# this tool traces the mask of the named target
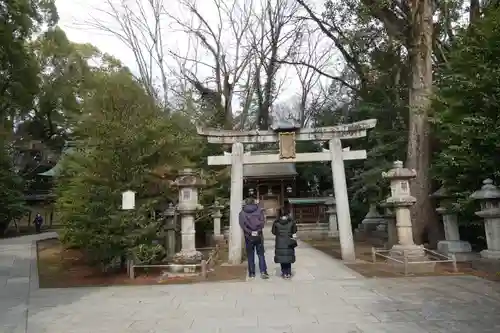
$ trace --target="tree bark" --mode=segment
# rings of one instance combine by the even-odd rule
[[[472,25],[477,22],[480,18],[481,12],[480,0],[470,0],[469,19],[469,24]]]
[[[432,247],[436,245],[440,237],[440,229],[435,211],[430,199],[431,189],[430,169],[431,149],[430,125],[428,119],[428,113],[431,106],[432,88],[432,42],[433,34],[432,5],[431,0],[412,0],[411,17],[413,21],[410,26],[411,30],[409,44],[409,57],[411,73],[409,95],[409,122],[407,160],[407,167],[417,170],[417,177],[411,184],[411,193],[418,200],[412,209],[412,216],[415,242],[419,245],[423,243],[426,231],[428,234],[429,242]]]

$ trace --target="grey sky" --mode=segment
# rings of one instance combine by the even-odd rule
[[[138,71],[132,51],[116,37],[85,26],[84,23],[94,18],[108,24],[109,20],[102,11],[109,9],[109,5],[105,3],[108,0],[56,0],[56,4],[60,15],[60,25],[66,32],[70,40],[79,43],[90,43],[94,45],[104,52],[111,54],[119,59],[134,71]],[[168,39],[166,47],[182,54],[186,52],[188,48],[187,36],[185,32],[176,31],[172,25],[173,21],[165,21],[162,26],[163,29],[168,30],[165,34]],[[279,73],[279,77],[284,82],[279,100],[284,101],[296,96],[300,89],[294,68],[282,68]],[[213,4],[213,0],[198,0],[198,7],[206,19],[212,21],[215,27],[217,24],[217,13]],[[177,0],[167,0],[169,14],[179,17],[189,18],[189,13],[180,9],[180,6]],[[203,76],[208,76],[212,73],[210,69],[202,66],[198,72]],[[338,57],[331,57],[332,62],[338,63]],[[166,62],[175,66],[174,61],[171,59]],[[110,0],[116,3],[129,0]],[[209,57],[203,54],[198,56],[204,59]],[[332,64],[332,69],[338,67]],[[316,1],[321,4],[321,0]],[[228,43],[232,42],[228,39]]]

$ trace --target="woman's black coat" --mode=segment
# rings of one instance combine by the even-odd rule
[[[272,229],[272,233],[276,236],[275,241],[275,252],[274,261],[281,264],[286,263],[294,263],[296,259],[295,256],[295,249],[290,246],[291,242],[292,235],[297,232],[297,226],[294,220],[289,217],[285,218],[281,218],[277,220],[273,224]]]

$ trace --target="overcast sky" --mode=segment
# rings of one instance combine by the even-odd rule
[[[95,29],[90,28],[84,24],[93,19],[97,19],[108,24],[109,20],[101,10],[109,10],[109,5],[105,3],[108,0],[55,0],[60,18],[59,24],[66,32],[70,40],[79,43],[90,43],[94,45],[104,52],[111,54],[119,59],[136,73],[137,67],[132,51],[115,36],[109,35]],[[297,95],[300,90],[300,86],[293,68],[280,71],[279,76],[284,83],[279,100],[284,102]],[[164,27],[168,30],[166,34],[167,38],[167,48],[178,51],[182,54],[188,48],[186,33],[177,31],[172,31],[171,22],[165,22]],[[213,0],[197,0],[198,6],[203,16],[216,26],[217,24],[217,13],[213,4]],[[170,14],[178,17],[189,18],[189,14],[186,10],[182,10],[177,0],[166,0]],[[207,76],[211,75],[211,70],[207,68],[201,69],[201,73]],[[111,0],[116,3],[123,1],[136,1],[134,0]],[[322,4],[322,0],[317,0],[318,4]],[[338,62],[338,57],[335,58],[332,61]],[[254,0],[256,4],[261,0]]]

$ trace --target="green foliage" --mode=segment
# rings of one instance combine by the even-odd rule
[[[8,132],[12,131],[14,118],[25,114],[30,111],[38,91],[38,65],[34,56],[27,43],[34,33],[44,24],[51,26],[57,22],[58,18],[56,9],[53,0],[13,0],[9,1],[3,1],[0,7],[0,49],[0,122]]]
[[[146,264],[153,264],[158,262],[166,256],[166,252],[163,246],[159,244],[140,244],[131,251],[135,254],[135,258],[139,263]]]
[[[1,138],[0,141],[0,235],[2,235],[8,227],[11,221],[20,217],[25,213],[26,209],[24,205],[24,197],[22,191],[22,179],[16,174],[12,164],[11,155],[7,145]]]
[[[57,205],[61,220],[64,224],[62,239],[66,244],[80,247],[85,250],[92,262],[108,265],[116,258],[140,249],[141,244],[152,244],[153,240],[158,237],[159,223],[150,218],[150,213],[160,202],[177,197],[172,191],[167,180],[172,171],[184,164],[187,156],[196,150],[197,142],[192,139],[192,134],[186,132],[185,119],[174,114],[168,117],[159,109],[139,84],[127,72],[119,72],[105,76],[93,96],[83,101],[81,117],[75,125],[75,137],[78,138],[76,151],[64,160],[64,171],[58,182],[57,192],[58,196]],[[120,210],[122,191],[131,190],[136,192],[136,209],[130,212],[124,212]]]
[[[62,29],[55,27],[47,30],[29,45],[39,65],[39,92],[35,101],[33,110],[25,117],[17,129],[18,136],[29,137],[35,140],[40,140],[56,151],[60,151],[65,141],[69,139],[68,135],[72,125],[73,118],[80,116],[82,105],[81,100],[93,94],[105,75],[118,70],[124,70],[120,63],[107,55],[102,53],[93,46],[88,44],[78,44],[70,42]],[[96,63],[100,66],[90,66]]]
[[[500,56],[500,10],[492,11],[472,28],[462,33],[457,39],[449,56],[447,65],[442,67],[436,79],[438,90],[435,106],[436,113],[434,118],[435,132],[440,141],[441,148],[435,159],[433,169],[435,178],[441,181],[452,193],[456,193],[464,199],[480,187],[483,179],[488,178],[500,179],[500,131],[500,119],[499,115],[500,103],[500,64],[498,60]]]

